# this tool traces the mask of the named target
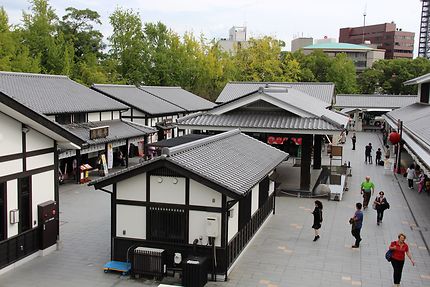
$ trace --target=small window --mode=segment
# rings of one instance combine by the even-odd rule
[[[7,210],[6,201],[6,183],[0,183],[0,241],[5,240],[6,238],[7,217],[7,213],[6,208]]]
[[[70,114],[60,114],[55,116],[55,121],[60,124],[68,124],[72,123],[72,118]]]
[[[73,123],[82,123],[86,122],[86,113],[77,113],[73,114]]]
[[[175,243],[186,243],[186,215],[184,209],[175,208],[153,207],[149,207],[148,211],[149,211],[148,221],[150,226],[149,239],[150,240]]]
[[[27,230],[31,229],[32,213],[31,187],[31,179],[32,178],[28,177],[18,179],[18,197],[19,219],[19,232],[23,232]]]

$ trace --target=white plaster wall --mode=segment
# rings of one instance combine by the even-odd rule
[[[134,123],[142,124],[140,125],[145,125],[145,119],[135,118],[133,120]]]
[[[120,205],[116,205],[117,211],[117,237],[123,237],[141,239],[146,239],[146,207],[140,206]],[[125,235],[122,233],[125,229]]]
[[[150,176],[150,201],[153,202],[167,203],[176,204],[185,204],[185,178],[181,177],[170,177],[154,176]],[[174,179],[178,180],[176,184],[174,184]],[[163,179],[161,183],[159,183],[159,179]]]
[[[117,183],[117,199],[129,200],[142,201],[146,201],[146,173],[143,173],[128,179],[121,181]]]
[[[26,149],[27,151],[31,151],[43,149],[50,148],[54,147],[54,141],[50,138],[42,134],[35,130],[31,129],[30,129],[28,133],[26,135]]]
[[[122,116],[131,116],[131,110],[134,110],[131,108],[127,110],[122,112],[121,113]]]
[[[32,209],[33,227],[36,227],[38,224],[38,205],[49,200],[55,200],[54,185],[55,178],[54,171],[53,170],[42,173],[36,174],[31,177],[32,189]]]
[[[206,186],[201,184],[198,182],[191,179],[190,180],[190,205],[208,206],[213,207],[222,207],[222,194]]]
[[[251,197],[251,216],[258,210],[259,204],[259,184],[257,184],[257,185],[253,187]]]
[[[208,242],[208,237],[206,234],[206,217],[218,217],[218,227],[219,225],[218,236],[215,240],[215,245],[221,247],[221,213],[215,213],[200,211],[189,211],[189,243],[192,244],[195,239],[199,239],[200,235],[202,238],[202,242],[199,241],[199,245],[201,243],[205,246]]]
[[[22,159],[19,159],[15,160],[3,162],[0,163],[0,177],[20,172],[22,172],[23,167],[22,166]]]
[[[113,120],[118,119],[120,119],[120,112],[118,111],[114,111],[113,114],[113,119],[112,117]]]
[[[22,151],[22,132],[21,123],[10,117],[0,112],[0,156],[12,154],[21,153]]]
[[[17,209],[18,207],[18,200],[17,189],[18,189],[17,185],[17,181],[16,179],[7,182],[7,216],[8,234],[8,238],[9,238],[18,234],[18,223],[14,224],[10,224],[10,210]]]
[[[134,109],[133,110],[133,116],[145,116],[145,113],[141,112],[140,110]]]
[[[47,153],[49,154],[44,154],[27,158],[26,160],[27,166],[27,170],[29,170],[47,166],[54,165],[54,153]]]
[[[275,182],[271,180],[269,182],[269,196],[274,192],[275,188]]]
[[[107,120],[111,120],[112,118],[112,114],[109,110],[109,112],[102,112],[101,115],[101,120],[103,121]]]
[[[239,213],[239,203],[236,203],[230,210],[233,215],[233,217],[230,217],[229,215],[228,222],[228,241],[229,241],[235,236],[238,231]]]
[[[90,113],[86,114],[88,115],[88,122],[95,122],[100,121],[100,113],[98,112],[94,112],[96,113]]]

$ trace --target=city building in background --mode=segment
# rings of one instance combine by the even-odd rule
[[[300,38],[296,38],[291,41],[291,52],[294,52],[305,47],[313,44],[313,38],[311,37],[298,37]]]
[[[344,53],[352,60],[356,68],[356,72],[362,72],[364,69],[369,68],[378,60],[384,59],[385,51],[381,49],[372,48],[368,46],[351,44],[347,43],[324,43],[320,44],[316,44],[304,47],[303,50],[306,55],[310,54],[316,50],[321,50],[329,56],[334,58],[337,54]]]
[[[418,56],[420,57],[424,57],[428,59],[430,58],[430,39],[429,35],[430,31],[429,26],[430,22],[429,21],[429,14],[430,0],[421,0],[422,2],[422,11],[421,15],[420,32],[419,45]]]
[[[403,31],[399,28],[396,28],[396,23],[392,22],[390,23],[386,23],[366,26],[341,28],[339,34],[339,42],[355,44],[360,44],[369,43],[375,45],[379,49],[385,49],[385,59],[406,58],[413,59],[414,41],[415,33]]]
[[[242,47],[246,48],[248,44],[247,39],[247,28],[243,26],[241,27],[237,26],[233,26],[229,31],[229,39],[223,38],[218,41],[218,44],[221,49],[222,50],[230,53],[234,53],[235,47],[239,47],[238,48]]]

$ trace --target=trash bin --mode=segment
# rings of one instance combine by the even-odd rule
[[[208,261],[206,257],[194,256],[189,256],[184,262],[182,281],[182,285],[185,287],[200,287],[205,286],[208,280]]]

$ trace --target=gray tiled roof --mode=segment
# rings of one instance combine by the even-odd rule
[[[227,102],[245,95],[257,90],[261,87],[265,87],[266,85],[273,86],[290,87],[305,93],[324,102],[329,106],[332,104],[334,93],[335,85],[332,83],[297,83],[275,82],[231,82],[226,85],[217,99],[215,103],[222,103]]]
[[[83,112],[121,110],[128,109],[128,107],[118,102],[88,88],[72,80],[65,76],[49,75],[21,73],[5,72],[0,72],[0,91],[10,97],[14,99],[27,107],[44,114],[51,114]]]
[[[392,111],[387,114],[388,117],[390,117],[396,121],[399,119],[403,121],[403,126],[414,134],[418,138],[419,138],[429,146],[430,146],[430,105],[418,103],[414,103],[414,104]]]
[[[199,140],[179,146],[167,149],[168,159],[180,166],[234,192],[239,195],[245,194],[279,164],[288,157],[288,154],[242,133],[238,130],[227,132]]]
[[[153,115],[161,114],[165,114],[184,113],[186,109],[184,109],[179,106],[166,101],[155,96],[143,90],[131,85],[120,85],[98,84],[94,84],[92,87],[97,90],[110,96],[130,106],[138,109],[146,113]]]
[[[234,197],[240,197],[245,195],[248,191],[262,180],[266,175],[280,164],[284,160],[288,158],[288,154],[282,151],[244,134],[237,130],[233,130],[170,148],[163,148],[163,155],[142,163],[112,174],[100,179],[91,182],[90,185],[94,185],[98,188],[108,185],[119,180],[115,177],[122,178],[138,174],[137,170],[141,168],[149,168],[152,163],[163,161],[168,161],[212,182],[221,187],[228,190]]]
[[[334,106],[338,108],[381,108],[394,109],[404,107],[411,104],[416,102],[417,96],[415,95],[378,95],[356,94],[340,94],[336,96],[336,102]]]
[[[120,140],[130,138],[141,137],[148,134],[156,132],[155,129],[140,125],[135,123],[118,120],[113,120],[109,121],[89,122],[82,123],[78,123],[63,125],[65,129],[74,134],[89,144],[97,144],[111,142],[116,140]],[[103,126],[109,126],[109,135],[105,138],[92,140],[90,137],[90,128],[101,127]]]
[[[204,113],[196,115],[193,117],[185,117],[177,120],[181,126],[199,126],[222,127],[247,128],[283,129],[300,130],[330,130],[337,131],[341,129],[320,118],[315,117],[311,118],[303,118],[295,116],[292,116],[283,112],[243,111],[236,111],[225,114],[215,115]]]
[[[173,87],[151,86],[140,86],[139,88],[143,90],[167,101],[181,107],[189,112],[207,110],[213,108],[215,104],[203,98],[185,90],[180,87]]]

